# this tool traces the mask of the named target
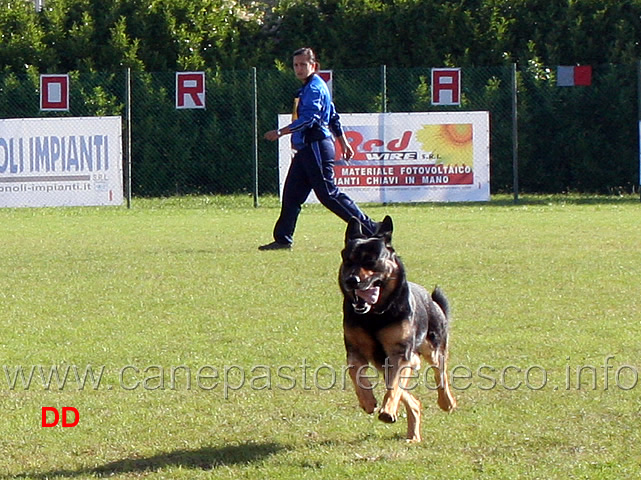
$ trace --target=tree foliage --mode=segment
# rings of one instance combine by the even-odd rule
[[[641,57],[641,0],[283,0],[279,2],[262,0],[47,0],[42,11],[37,13],[29,0],[0,0],[0,57],[4,70],[21,73],[30,65],[41,71],[108,71],[125,66],[142,71],[170,71],[178,69],[237,69],[251,67],[272,67],[275,59],[286,59],[292,50],[302,45],[314,46],[323,60],[336,68],[360,68],[387,65],[392,67],[498,65],[514,62],[525,64],[535,58],[546,64],[586,64],[629,63]]]
[[[492,111],[492,190],[509,190],[512,179],[511,80],[512,63],[519,66],[519,145],[523,188],[539,191],[561,191],[571,187],[587,191],[610,191],[634,181],[638,160],[636,67],[641,54],[641,0],[46,0],[44,9],[38,13],[29,0],[0,0],[0,114],[5,117],[38,115],[37,94],[40,73],[71,73],[75,110],[90,115],[123,114],[124,70],[133,70],[136,109],[134,113],[134,187],[137,193],[152,195],[175,193],[225,191],[235,178],[249,184],[251,149],[251,95],[250,66],[259,69],[260,128],[273,128],[275,114],[291,109],[291,94],[298,85],[288,68],[291,51],[302,46],[314,47],[323,65],[334,69],[339,107],[344,112],[385,111],[431,111],[429,67],[464,67],[465,77],[462,108]],[[208,112],[176,112],[173,103],[173,71],[207,70]],[[553,65],[589,64],[595,68],[595,82],[589,90],[555,88]],[[273,174],[277,156],[272,145],[261,145],[261,178],[272,178],[265,190],[274,191]],[[387,70],[385,96],[380,88],[383,67]],[[170,146],[157,141],[163,138],[173,138]],[[220,158],[212,162],[209,155],[215,151]]]

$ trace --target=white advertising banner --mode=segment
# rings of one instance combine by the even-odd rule
[[[0,207],[84,206],[119,205],[123,203],[121,117],[65,117],[61,118],[29,118],[0,120]]]
[[[341,159],[341,150],[338,142],[334,169],[336,185],[356,202],[431,202],[486,201],[490,199],[490,176],[489,159],[490,155],[489,112],[431,112],[415,113],[341,114],[341,121],[347,138],[355,153],[353,159],[347,162]],[[279,176],[281,193],[292,156],[288,135],[279,139]],[[279,115],[279,128],[288,125],[291,120],[289,115]],[[307,202],[318,202],[313,192]]]

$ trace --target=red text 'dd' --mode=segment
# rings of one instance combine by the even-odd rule
[[[42,407],[42,427],[55,427],[60,423],[62,427],[74,427],[78,425],[80,417],[79,412],[75,407],[62,407],[61,411],[54,407]]]

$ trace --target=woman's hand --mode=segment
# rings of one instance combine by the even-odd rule
[[[271,141],[275,141],[279,139],[277,138],[280,138],[279,131],[277,130],[270,130],[264,134],[264,138],[267,140]]]

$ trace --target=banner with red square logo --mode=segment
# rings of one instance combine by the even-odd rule
[[[64,75],[44,74],[40,76],[40,109],[43,111],[69,111],[69,75],[65,74]]]

